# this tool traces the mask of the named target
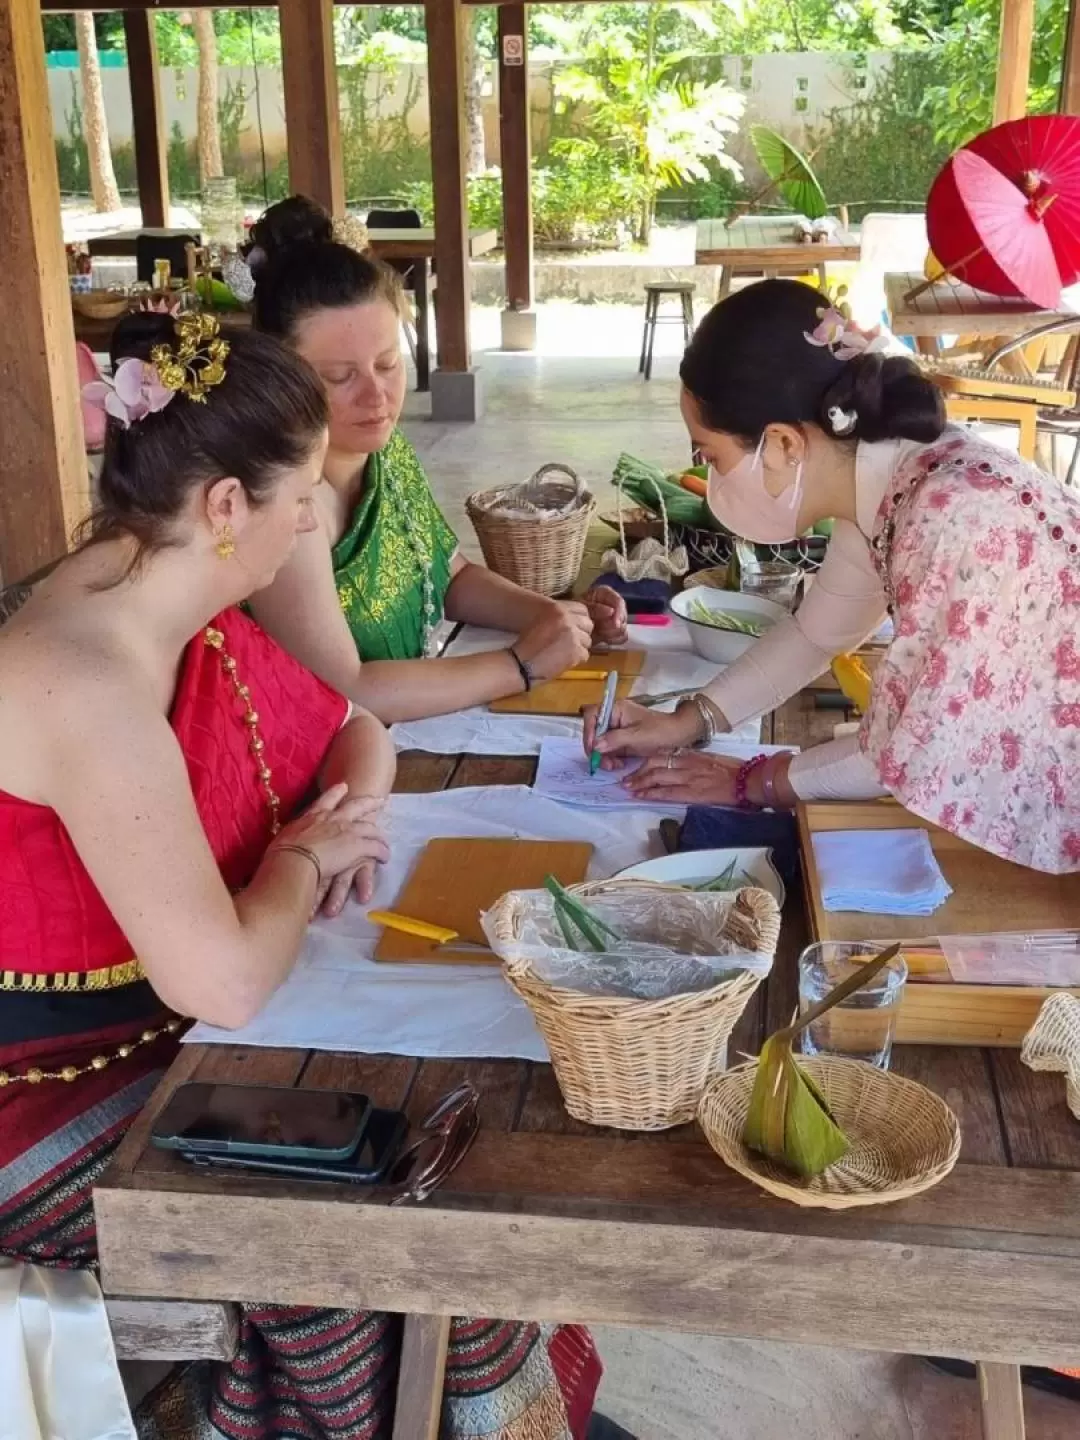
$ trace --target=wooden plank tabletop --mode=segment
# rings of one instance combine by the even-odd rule
[[[949,278],[939,281],[910,300],[907,295],[925,281],[918,273],[888,273],[884,280],[888,314],[893,333],[918,338],[930,338],[959,333],[972,336],[1012,338],[1043,324],[1068,316],[1071,312],[1045,310],[1019,297],[996,297]]]
[[[399,260],[433,258],[435,253],[435,232],[433,228],[405,229],[380,228],[369,228],[369,235],[372,251],[381,258]],[[470,258],[477,258],[495,249],[498,243],[498,232],[493,228],[474,228],[469,231],[468,238]]]
[[[94,1193],[105,1287],[111,1294],[377,1307],[422,1314],[478,1313],[557,1320],[603,1321],[1004,1362],[1067,1364],[1077,1359],[1076,1296],[1080,1282],[1080,1128],[1065,1109],[1063,1080],[1022,1068],[1016,1052],[936,1047],[897,1047],[893,1068],[932,1087],[956,1109],[964,1135],[960,1165],[940,1186],[908,1202],[841,1213],[801,1209],[764,1194],[719,1163],[694,1125],[648,1136],[591,1128],[566,1115],[550,1066],[522,1061],[441,1061],[286,1050],[186,1046]],[[385,1194],[234,1176],[206,1177],[147,1144],[153,1118],[177,1084],[192,1079],[366,1090],[378,1104],[404,1107],[415,1123],[437,1096],[465,1077],[480,1088],[482,1132],[465,1162],[424,1207],[388,1208]],[[749,1006],[732,1040],[731,1053],[755,1052],[766,1031],[787,1022],[795,1006],[797,957],[806,937],[800,895],[789,897],[775,970]],[[528,782],[533,760],[413,754],[401,759],[400,790]],[[786,705],[769,726],[774,742],[806,745],[829,737],[838,714],[818,711],[806,693]]]
[[[807,243],[795,238],[792,220],[773,217],[743,217],[730,226],[723,220],[701,220],[697,221],[695,263],[701,265],[719,265],[736,267],[791,268],[804,262],[808,269],[823,263],[852,262],[859,260],[860,248],[857,236],[842,233],[829,242]]]

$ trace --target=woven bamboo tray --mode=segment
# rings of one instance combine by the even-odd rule
[[[130,301],[127,295],[104,291],[71,292],[71,303],[74,310],[85,318],[103,320],[117,318],[130,310]]]
[[[727,1165],[768,1192],[802,1206],[839,1209],[887,1203],[913,1196],[934,1186],[952,1170],[959,1154],[961,1137],[958,1119],[945,1101],[920,1084],[863,1062],[839,1057],[810,1057],[798,1061],[820,1089],[834,1118],[853,1144],[847,1154],[817,1177],[803,1178],[744,1146],[742,1135],[758,1063],[739,1066],[714,1080],[702,1098],[698,1118],[709,1144]]]
[[[656,1000],[593,996],[550,985],[525,964],[508,960],[503,963],[506,979],[528,1005],[545,1040],[568,1112],[585,1123],[642,1131],[669,1128],[692,1120],[708,1081],[725,1066],[727,1039],[762,977],[746,971],[705,991]],[[780,916],[775,900],[765,891],[748,888],[733,894],[719,934],[747,949],[773,954],[779,934]],[[641,890],[663,892],[674,888],[649,882],[615,880],[575,886],[571,892],[585,899]],[[519,936],[524,903],[508,906],[496,938],[510,944]]]

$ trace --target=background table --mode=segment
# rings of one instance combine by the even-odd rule
[[[1040,325],[1069,316],[1075,312],[1044,310],[1022,298],[993,296],[952,279],[942,279],[909,300],[908,295],[926,281],[919,273],[890,273],[885,276],[886,299],[891,329],[898,335],[913,337],[923,353],[937,353],[941,337],[947,335],[978,337],[991,341],[1017,337]]]
[[[720,1164],[693,1125],[649,1136],[590,1128],[568,1117],[549,1066],[521,1061],[446,1061],[193,1045],[185,1048],[94,1193],[105,1286],[109,1294],[387,1308],[408,1313],[397,1438],[427,1435],[438,1419],[439,1359],[452,1313],[590,1321],[900,1352],[959,1356],[982,1361],[985,1434],[995,1440],[1020,1440],[1023,1428],[1017,1361],[1064,1366],[1080,1358],[1080,1128],[1065,1108],[1063,1078],[1028,1072],[1016,1051],[898,1046],[893,1068],[928,1084],[956,1109],[964,1132],[961,1162],[933,1192],[897,1204],[842,1213],[801,1209],[764,1194]],[[192,1079],[363,1090],[381,1105],[403,1105],[415,1122],[446,1089],[466,1077],[481,1089],[482,1131],[466,1161],[424,1207],[389,1209],[377,1193],[194,1173],[174,1156],[147,1145],[153,1118],[178,1083]],[[800,894],[789,895],[776,967],[749,1006],[732,1039],[731,1054],[756,1051],[764,1035],[789,1020],[796,1004],[795,959],[806,938]],[[413,791],[529,781],[532,759],[403,755],[398,789]],[[806,693],[784,707],[767,727],[776,743],[808,744],[829,737],[837,712],[820,713]]]
[[[436,231],[429,227],[415,228],[369,228],[372,254],[400,269],[407,267],[412,271],[409,287],[415,301],[417,387],[421,392],[429,389],[430,367],[430,306]],[[85,343],[96,353],[107,353],[116,320],[89,319],[74,311],[75,338]],[[140,233],[170,233],[166,232],[131,230],[93,238],[88,244],[91,256],[134,256],[137,238]],[[498,238],[495,228],[477,228],[469,230],[469,256],[474,259],[496,249]],[[223,312],[221,319],[227,324],[245,326],[252,322],[249,311]]]
[[[729,292],[732,279],[738,274],[763,274],[768,278],[781,274],[799,274],[816,270],[823,287],[826,279],[825,268],[828,263],[859,261],[860,249],[858,237],[844,232],[829,242],[805,243],[795,239],[792,219],[776,217],[742,217],[729,226],[724,220],[702,220],[697,223],[695,263],[699,265],[717,265],[721,267],[717,299],[723,299]]]

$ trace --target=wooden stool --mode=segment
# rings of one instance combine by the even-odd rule
[[[646,298],[644,326],[639,371],[647,382],[651,377],[656,326],[663,323],[682,323],[685,344],[689,344],[694,329],[693,300],[695,285],[691,282],[651,282],[645,285]],[[660,315],[660,301],[667,296],[677,297],[680,302],[680,313]]]

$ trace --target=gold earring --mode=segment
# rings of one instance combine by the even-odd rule
[[[218,555],[223,559],[228,559],[235,553],[236,547],[231,527],[226,521],[220,536],[217,541],[216,548]]]

